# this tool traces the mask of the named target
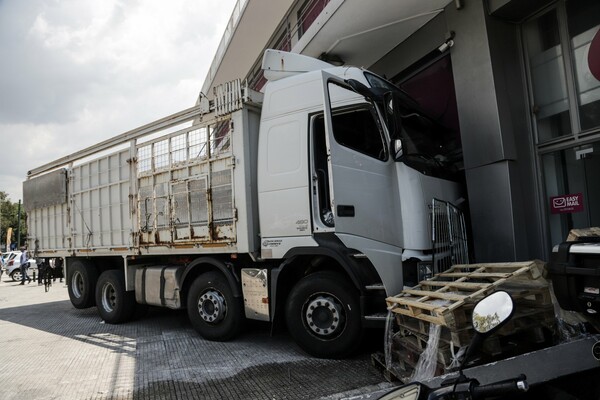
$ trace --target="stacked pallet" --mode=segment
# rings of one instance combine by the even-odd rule
[[[543,277],[544,263],[538,260],[528,262],[456,265],[448,270],[420,283],[415,287],[405,290],[398,295],[386,299],[388,306],[395,316],[396,328],[391,347],[396,377],[405,380],[411,375],[421,354],[427,346],[432,324],[440,326],[441,330],[437,352],[437,362],[436,375],[448,371],[457,365],[456,359],[459,349],[466,347],[474,334],[471,324],[471,316],[474,305],[485,296],[497,290],[504,290],[510,293],[515,303],[515,313],[509,322],[490,338],[486,340],[479,356],[482,360],[487,357],[498,356],[506,351],[506,338],[510,338],[512,349],[521,342],[530,345],[545,341],[544,329],[553,329],[555,322],[554,310],[548,284]]]
[[[600,227],[588,227],[590,228],[575,229],[571,229],[567,238],[566,242],[571,242],[579,240],[583,238],[596,237],[600,237]]]

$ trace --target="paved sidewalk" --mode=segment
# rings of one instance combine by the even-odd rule
[[[3,274],[0,282],[0,399],[120,399],[334,399],[350,398],[389,387],[383,380],[381,373],[371,366],[368,352],[349,360],[338,361],[309,358],[297,347],[285,332],[270,336],[267,326],[253,325],[242,336],[231,342],[223,343],[204,341],[191,327],[184,312],[153,308],[144,319],[121,325],[103,324],[95,309],[77,310],[69,302],[66,286],[56,281],[47,294],[43,287],[33,283],[21,286]]]

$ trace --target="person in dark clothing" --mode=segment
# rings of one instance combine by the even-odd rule
[[[61,258],[56,258],[54,259],[53,270],[53,281],[56,281],[57,276],[59,278],[61,283],[63,282],[63,259]]]
[[[47,270],[49,267],[48,263],[48,259],[44,258],[39,258],[41,259],[36,259],[38,268],[38,277],[37,282],[38,280],[38,286],[42,285],[43,283],[43,279]]]

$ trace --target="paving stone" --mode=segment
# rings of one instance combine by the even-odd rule
[[[185,312],[153,308],[141,319],[121,325],[104,324],[94,308],[80,310],[73,308],[69,302],[66,286],[56,282],[46,294],[43,286],[28,284],[21,286],[3,275],[0,282],[0,399],[13,400],[48,399],[96,399],[100,400],[167,399],[340,399],[387,387],[380,373],[370,364],[368,352],[348,360],[325,360],[312,358],[303,353],[285,332],[271,336],[268,326],[253,324],[238,338],[227,343],[205,341],[191,328]]]

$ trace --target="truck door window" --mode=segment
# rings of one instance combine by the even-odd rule
[[[333,135],[337,143],[341,145],[366,155],[382,161],[387,160],[387,153],[385,143],[380,129],[376,121],[373,108],[367,106],[356,109],[344,110],[334,110],[332,118],[333,128]],[[321,117],[321,124],[323,120]]]

